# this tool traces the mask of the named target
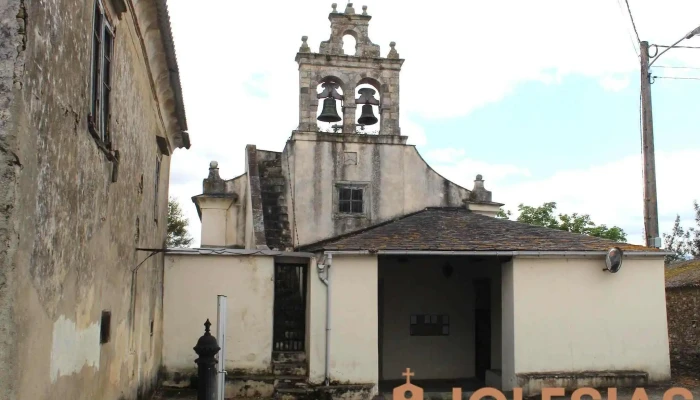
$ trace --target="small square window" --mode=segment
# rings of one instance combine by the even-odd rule
[[[449,336],[449,319],[447,315],[429,314],[431,315],[411,315],[410,321],[409,334],[412,336]]]
[[[340,213],[361,214],[364,212],[364,194],[362,188],[351,188],[346,187],[342,188],[339,188],[338,199],[338,210]]]

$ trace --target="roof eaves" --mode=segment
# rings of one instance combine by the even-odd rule
[[[188,129],[181,84],[171,25],[167,4],[167,0],[156,0],[159,28],[165,51],[170,83],[175,99],[175,107],[178,121],[181,131],[183,145],[187,150],[191,146]]]

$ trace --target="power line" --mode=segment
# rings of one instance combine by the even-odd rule
[[[685,69],[700,70],[700,67],[695,67],[677,66],[654,66],[654,68],[662,68],[681,69]]]
[[[652,76],[653,79],[670,79],[689,80],[700,80],[700,78],[696,77],[675,77],[657,76]]]
[[[641,42],[632,14],[629,4],[628,0],[625,0],[626,6],[627,4],[627,8],[634,30],[635,34],[637,38],[637,43]]]
[[[638,57],[640,56],[639,51],[637,47],[640,43],[639,36],[637,32],[631,12],[631,11],[628,4],[627,9],[628,13],[632,22],[637,39],[637,41],[635,45],[634,39],[630,33],[628,28],[626,29],[628,34],[635,53]],[[622,4],[619,0],[617,0],[618,6],[620,7],[620,11],[624,14],[624,10]],[[627,0],[624,1],[627,2]]]

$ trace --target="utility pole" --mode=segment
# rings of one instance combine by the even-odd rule
[[[643,128],[642,137],[643,173],[644,181],[644,219],[646,242],[646,247],[661,247],[659,232],[657,198],[654,143],[653,132],[653,126],[649,64],[649,45],[647,41],[641,41],[640,46],[641,54],[640,58],[641,64],[641,92],[642,124]]]

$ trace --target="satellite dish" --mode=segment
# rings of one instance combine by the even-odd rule
[[[615,247],[608,250],[605,260],[606,264],[606,270],[612,273],[616,273],[620,270],[622,263],[622,257],[623,253],[621,249],[617,247]]]

